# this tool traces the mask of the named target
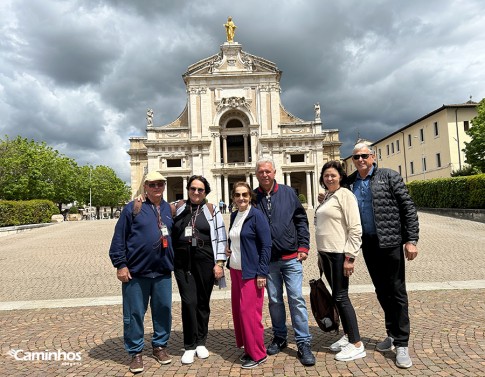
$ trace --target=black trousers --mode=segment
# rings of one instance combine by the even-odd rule
[[[387,335],[393,338],[395,346],[407,347],[410,333],[410,324],[408,310],[408,299],[405,282],[405,256],[402,246],[387,248],[380,248],[378,242],[377,236],[373,236],[364,235],[362,239],[363,243],[362,245],[363,255],[376,292],[377,298],[384,312]]]
[[[174,273],[181,298],[182,318],[184,345],[185,350],[194,350],[198,346],[205,345],[208,333],[208,328],[210,313],[210,299],[214,284],[214,275],[213,270],[214,264],[213,260],[194,258],[191,262],[191,267],[190,272],[185,269],[176,267]]]
[[[343,275],[343,266],[345,258],[345,254],[341,253],[324,253],[319,253],[319,257],[323,268],[323,272],[331,288],[334,301],[336,303],[344,332],[348,335],[350,343],[356,343],[361,340],[356,316],[354,308],[348,295],[349,283],[349,278]]]

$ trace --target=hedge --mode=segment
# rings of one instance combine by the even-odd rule
[[[414,181],[407,184],[411,196],[417,207],[428,208],[450,208],[473,209],[485,209],[485,174],[450,178],[443,178],[419,181]]]
[[[51,221],[52,215],[59,214],[59,209],[54,203],[48,200],[13,201],[8,201],[0,200],[0,227],[23,225],[30,224],[47,223]]]

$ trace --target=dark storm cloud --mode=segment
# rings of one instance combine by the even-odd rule
[[[232,15],[237,26],[235,40],[243,45],[243,50],[274,62],[283,72],[281,83],[283,105],[288,111],[305,120],[314,119],[313,103],[320,102],[324,128],[340,129],[341,156],[348,155],[357,137],[376,140],[445,104],[466,102],[471,94],[477,102],[483,97],[485,46],[482,30],[485,19],[480,1],[356,1],[299,0],[230,2],[217,0],[186,1],[130,0],[25,1],[4,0],[0,5],[0,26],[3,37],[0,41],[0,134],[20,135],[45,141],[81,163],[111,165],[125,180],[129,180],[128,136],[145,136],[147,107],[155,110],[155,124],[166,124],[177,118],[185,107],[187,96],[182,76],[189,65],[217,53],[225,38],[223,23]]]

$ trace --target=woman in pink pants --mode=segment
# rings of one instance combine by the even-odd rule
[[[264,328],[262,322],[262,311],[266,278],[269,273],[269,265],[271,254],[271,235],[269,225],[262,212],[252,205],[255,199],[254,194],[247,182],[238,182],[233,185],[232,198],[238,210],[231,214],[229,234],[229,241],[226,253],[229,258],[227,265],[230,269],[231,283],[232,310],[236,341],[236,345],[240,348],[244,346],[245,353],[241,356],[242,368],[246,369],[253,368],[266,361],[267,357],[264,342]]]

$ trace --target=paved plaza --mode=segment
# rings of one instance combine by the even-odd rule
[[[289,337],[289,347],[259,367],[251,370],[242,370],[238,359],[242,352],[235,345],[231,314],[229,289],[214,291],[207,349],[211,352],[210,358],[187,366],[180,363],[183,348],[180,303],[174,280],[173,329],[168,348],[174,359],[170,365],[162,366],[152,359],[150,342],[151,320],[149,312],[146,321],[145,371],[142,376],[231,376],[246,375],[269,376],[394,376],[398,375],[421,376],[485,376],[485,224],[439,216],[420,212],[421,236],[418,259],[407,263],[407,273],[412,331],[410,345],[414,366],[406,371],[394,367],[394,352],[378,353],[374,345],[385,337],[383,317],[362,259],[357,260],[356,271],[351,280],[351,298],[355,308],[367,354],[365,358],[346,363],[336,361],[328,346],[343,334],[322,333],[310,312],[310,323],[317,364],[312,367],[303,367],[296,358],[296,348],[292,332]],[[108,257],[108,250],[116,220],[100,220],[63,223],[0,237],[0,263],[2,277],[0,287],[0,373],[7,376],[130,376],[128,369],[129,358],[123,348],[120,284]],[[313,235],[310,258],[304,262],[304,290],[308,305],[309,280],[318,276]],[[266,343],[271,340],[271,323],[266,304],[263,314]],[[32,352],[46,354],[51,351],[50,360],[27,361]],[[314,211],[308,210],[311,224]]]

